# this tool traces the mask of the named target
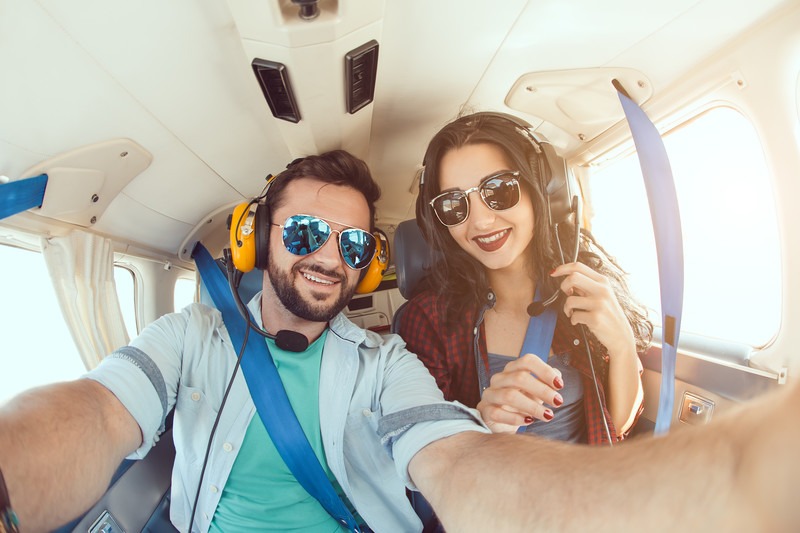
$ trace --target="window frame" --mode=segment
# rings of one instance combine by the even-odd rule
[[[778,317],[776,326],[769,339],[760,344],[714,337],[681,329],[679,341],[679,351],[700,358],[749,368],[753,355],[770,347],[776,340],[780,333],[783,320],[783,308],[779,301]],[[752,119],[744,110],[730,101],[717,98],[710,98],[691,106],[684,107],[661,120],[656,126],[660,135],[664,138],[683,129],[710,112],[720,109],[729,109],[743,118],[752,129],[759,142],[758,147],[765,160],[766,183],[772,202],[776,202],[774,178],[757,124]],[[585,221],[595,213],[590,193],[587,199],[586,191],[591,189],[591,182],[598,170],[622,161],[637,154],[632,137],[628,137],[626,140],[601,152],[597,155],[585,161],[586,168],[578,173],[584,204]],[[784,252],[780,235],[780,220],[776,217],[775,224],[778,258],[779,281],[784,281],[780,273],[783,268]],[[654,323],[653,343],[660,346],[662,342],[662,326]],[[783,289],[779,288],[781,295]],[[591,223],[586,225],[591,228]]]

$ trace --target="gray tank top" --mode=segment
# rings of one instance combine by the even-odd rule
[[[554,419],[548,422],[536,420],[526,428],[525,433],[538,435],[550,439],[578,443],[587,443],[586,432],[585,414],[583,402],[584,390],[580,372],[569,365],[570,353],[560,355],[552,355],[548,361],[549,365],[560,370],[565,386],[560,392],[564,400],[563,404],[557,408],[550,406],[554,413]],[[490,376],[502,371],[508,363],[517,358],[496,354],[488,353]]]

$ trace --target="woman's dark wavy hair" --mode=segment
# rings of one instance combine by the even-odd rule
[[[452,324],[462,318],[464,308],[479,307],[486,303],[486,295],[490,287],[484,266],[466,252],[454,241],[446,227],[439,222],[429,203],[440,191],[439,181],[441,160],[448,151],[468,145],[491,144],[501,150],[513,170],[518,170],[523,178],[522,185],[529,194],[536,218],[529,263],[545,297],[558,289],[559,280],[551,278],[548,273],[562,263],[554,231],[549,222],[547,202],[544,193],[544,179],[540,174],[540,154],[518,124],[497,114],[477,113],[460,117],[443,128],[430,141],[424,160],[424,172],[416,206],[416,220],[425,238],[434,250],[441,250],[443,258],[440,264],[429,272],[427,286],[441,296],[447,312],[447,321]],[[646,310],[632,298],[625,279],[625,273],[595,240],[590,232],[581,230],[578,260],[608,278],[633,330],[638,352],[646,350],[652,340],[653,327],[647,318]],[[573,250],[575,237],[572,223],[558,224],[558,235],[564,250]],[[587,329],[589,341],[605,375],[607,368],[607,351]],[[572,349],[572,335],[569,339],[557,334],[553,347],[557,351]],[[564,313],[558,313],[559,326],[556,331],[573,331],[573,327]],[[469,201],[478,201],[475,196]]]

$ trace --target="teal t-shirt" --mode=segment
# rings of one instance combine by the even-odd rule
[[[281,458],[257,413],[250,422],[241,447],[224,488],[209,531],[230,533],[237,531],[295,531],[327,533],[345,531],[325,510],[318,501],[299,484]],[[270,339],[266,340],[291,405],[314,452],[337,492],[353,513],[354,511],[327,465],[321,435],[319,419],[319,374],[322,352],[328,329],[302,353],[283,351]]]

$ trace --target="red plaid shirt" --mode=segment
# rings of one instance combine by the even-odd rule
[[[447,400],[455,400],[474,408],[480,400],[480,388],[473,350],[473,332],[476,327],[480,328],[480,345],[481,357],[489,375],[485,332],[483,323],[476,324],[480,309],[466,309],[463,314],[463,320],[452,326],[445,326],[445,306],[437,295],[430,291],[425,291],[408,302],[400,317],[397,331],[407,343],[407,348],[418,356],[434,377]],[[577,338],[573,329],[559,321],[554,336],[553,347],[562,353],[577,352],[574,357],[570,357],[570,364],[581,373],[584,389],[584,404],[587,427],[587,439],[589,444],[600,444],[607,441],[602,416],[606,418],[612,436],[617,442],[616,430],[607,409],[601,406],[594,391],[594,385],[589,364],[582,347],[572,342]],[[605,405],[604,387],[601,380],[598,384]]]

